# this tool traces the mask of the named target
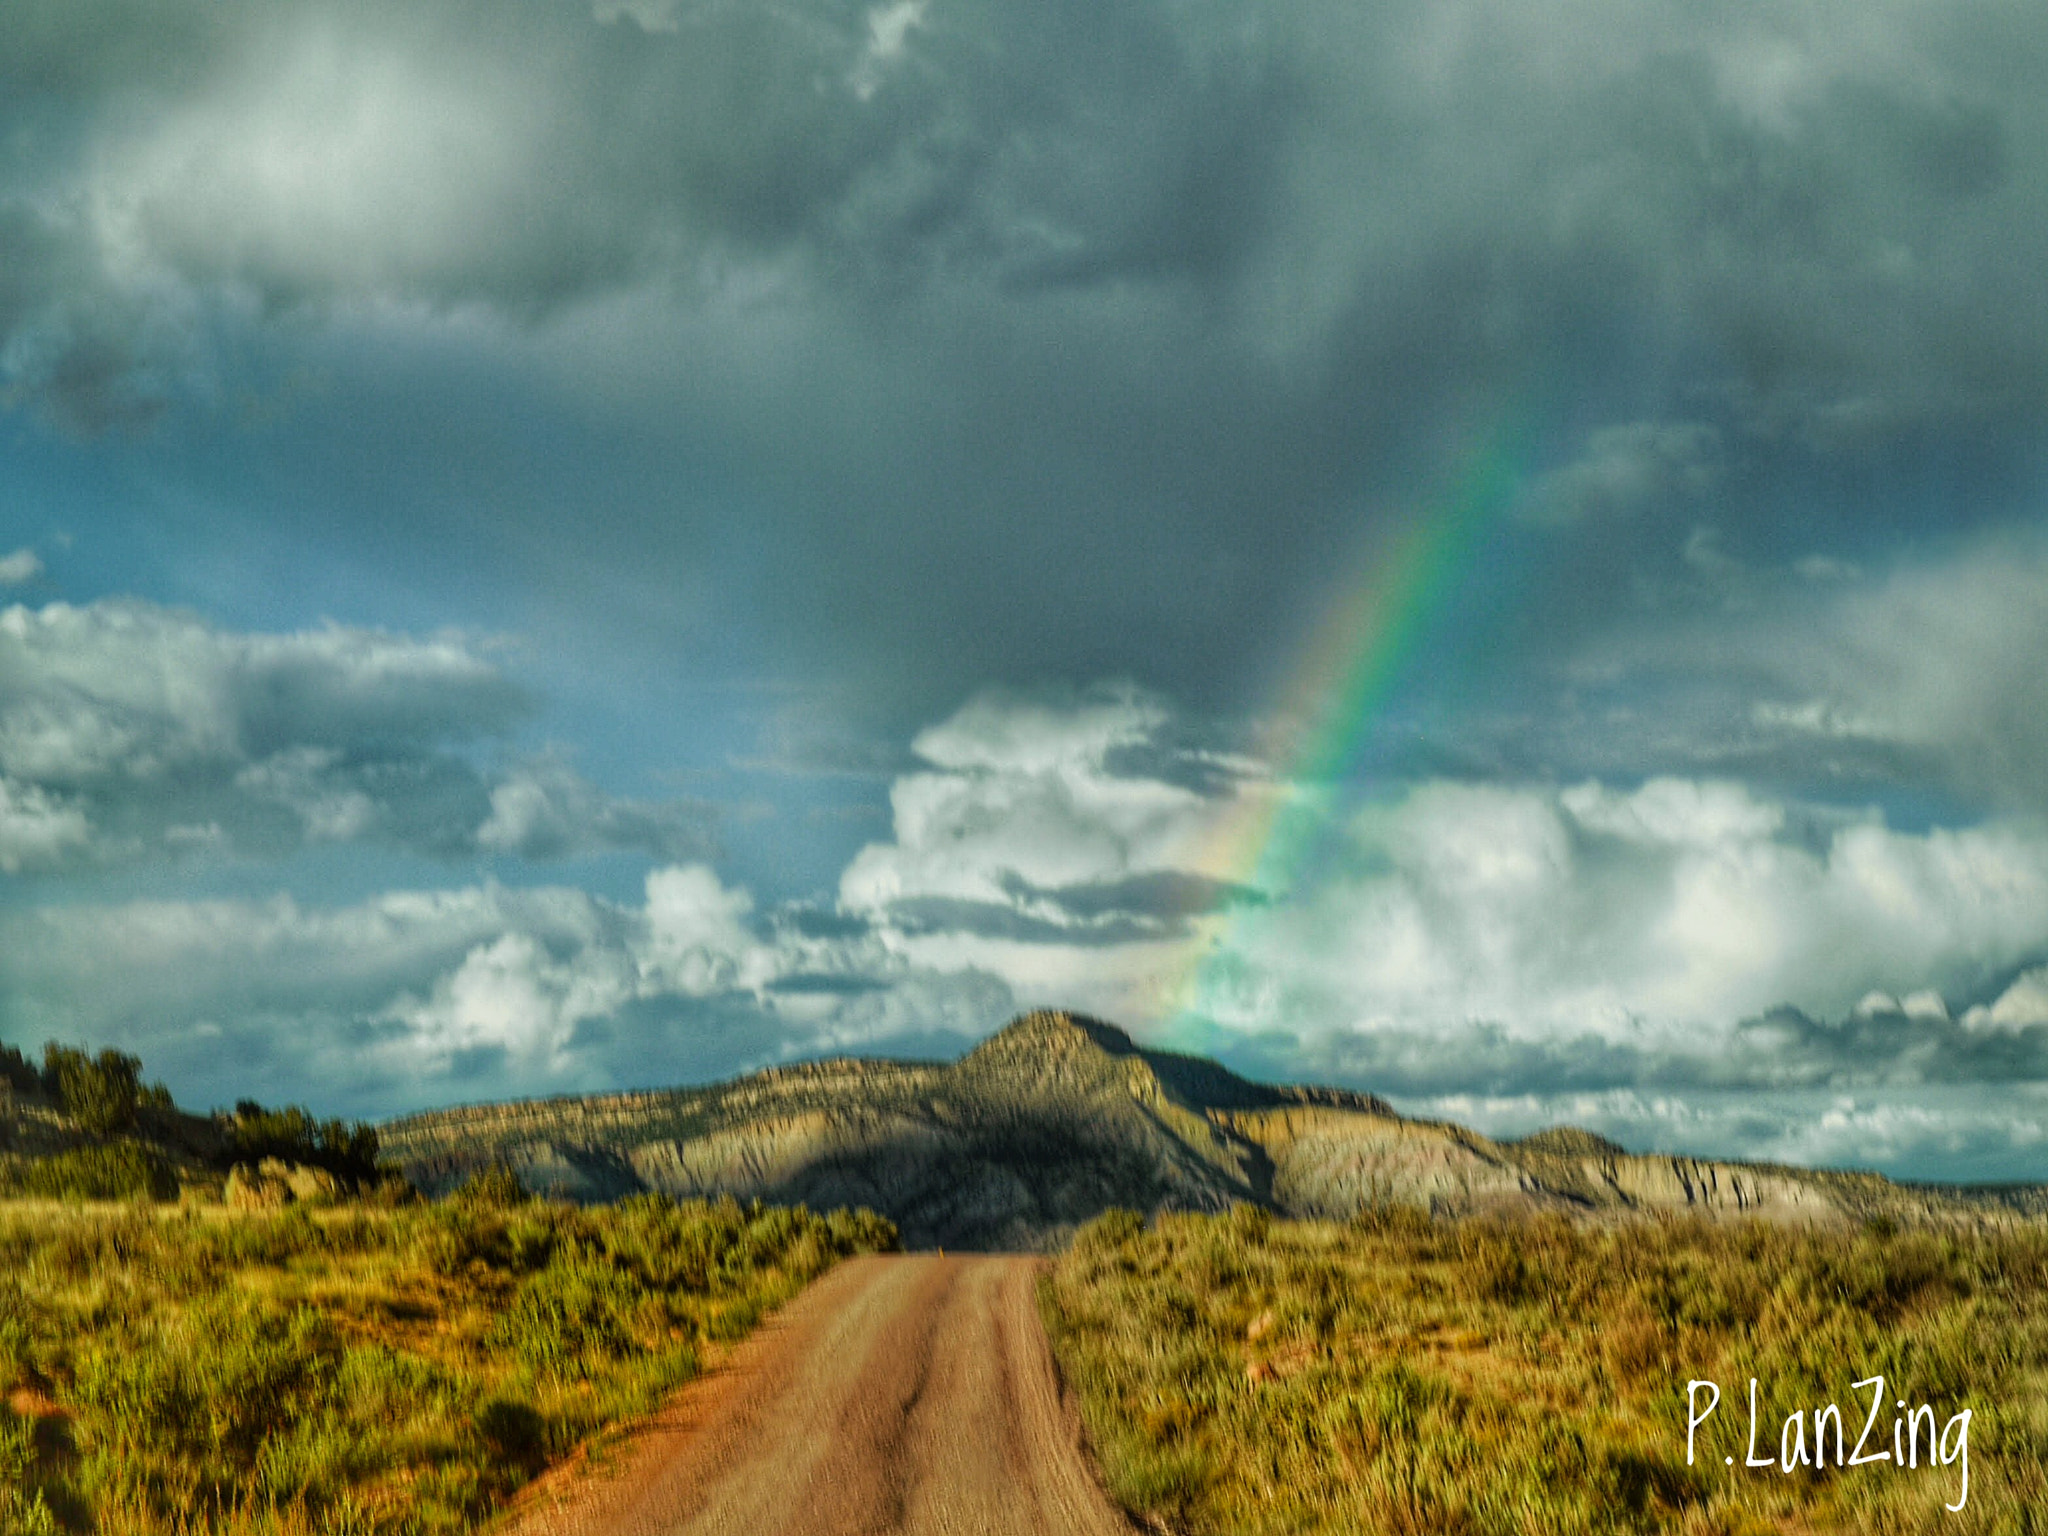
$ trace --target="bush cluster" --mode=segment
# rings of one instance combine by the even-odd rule
[[[0,1085],[24,1095],[37,1092],[41,1086],[40,1074],[18,1049],[0,1042]]]
[[[75,1200],[175,1200],[180,1192],[176,1173],[158,1152],[130,1139],[82,1147],[13,1165],[0,1180],[0,1190],[36,1198]]]
[[[0,1374],[0,1405],[13,1385],[31,1382],[62,1405],[67,1454],[38,1456],[26,1421],[0,1416],[0,1532],[42,1532],[45,1513],[109,1535],[420,1536],[471,1529],[545,1464],[613,1424],[646,1412],[695,1371],[709,1342],[734,1337],[841,1256],[894,1244],[894,1229],[877,1217],[646,1197],[605,1208],[468,1198],[386,1211],[359,1206],[240,1214],[0,1208]]]
[[[372,1186],[378,1179],[379,1137],[373,1125],[332,1119],[320,1122],[296,1105],[273,1111],[252,1100],[242,1100],[223,1122],[233,1162],[255,1164],[269,1158],[323,1169],[354,1189]]]
[[[140,1058],[110,1048],[94,1054],[51,1041],[39,1070],[16,1048],[0,1045],[0,1083],[15,1093],[45,1099],[59,1106],[96,1144],[32,1161],[21,1159],[0,1171],[0,1191],[64,1199],[176,1198],[178,1177],[168,1155],[224,1171],[237,1164],[258,1166],[268,1159],[327,1171],[352,1193],[381,1192],[392,1178],[379,1166],[380,1144],[377,1130],[367,1123],[319,1119],[296,1105],[272,1110],[253,1100],[239,1101],[233,1112],[214,1115],[217,1143],[178,1125],[172,1096],[162,1084],[144,1084]]]
[[[52,1042],[46,1046],[41,1086],[86,1132],[98,1136],[112,1136],[133,1129],[142,1107],[168,1107],[168,1094],[157,1085],[145,1090],[140,1079],[140,1058],[107,1048],[95,1056]]]

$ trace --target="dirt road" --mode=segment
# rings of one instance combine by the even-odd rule
[[[854,1533],[984,1536],[1039,1532],[1071,1536],[1129,1536],[1130,1528],[1106,1503],[1081,1452],[1072,1420],[1062,1408],[1034,1300],[1035,1262],[1019,1257],[892,1256],[851,1260],[823,1278],[736,1353],[726,1367],[692,1385],[628,1452],[615,1475],[577,1485],[562,1503],[537,1502],[511,1529],[523,1536],[724,1536],[850,1536]]]

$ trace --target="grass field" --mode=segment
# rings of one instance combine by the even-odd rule
[[[1359,1532],[1383,1536],[1578,1536],[1583,1533],[2048,1532],[2048,1228],[2032,1224],[1992,1234],[1798,1231],[1759,1223],[1575,1225],[1554,1219],[1448,1222],[1396,1210],[1346,1225],[1278,1222],[1244,1208],[1227,1217],[1163,1216],[1150,1231],[1126,1212],[1088,1226],[1046,1281],[1042,1299],[1054,1345],[1113,1494],[1148,1523],[1187,1533]],[[1837,1469],[1831,1422],[1825,1471],[1800,1465],[1783,1420],[1837,1403],[1853,1453],[1873,1391],[1850,1386],[1882,1371],[1888,1400],[1867,1449],[1891,1448],[1895,1400],[1928,1405],[1944,1431],[1964,1407],[1972,1412],[1942,1465],[1919,1418],[1912,1469],[1885,1462]],[[1689,1380],[1716,1380],[1723,1402],[1699,1427],[1695,1465],[1686,1465]],[[1770,1468],[1748,1467],[1748,1381],[1759,1379],[1757,1454]],[[1970,1474],[1967,1502],[1957,1504],[1965,1448]]]
[[[524,1200],[503,1181],[432,1206],[232,1213],[217,1208],[0,1204],[0,1536],[91,1530],[109,1536],[149,1533],[431,1533],[471,1530],[546,1464],[622,1420],[644,1413],[697,1370],[706,1348],[738,1336],[842,1255],[894,1245],[894,1229],[873,1215],[638,1199],[591,1211]]]

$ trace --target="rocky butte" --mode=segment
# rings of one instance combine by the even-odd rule
[[[1496,1141],[1454,1124],[1404,1118],[1376,1097],[1336,1089],[1256,1084],[1207,1059],[1142,1049],[1117,1027],[1066,1012],[1026,1013],[953,1064],[840,1059],[772,1069],[716,1086],[471,1106],[419,1114],[382,1126],[383,1151],[423,1189],[437,1194],[491,1163],[507,1163],[530,1189],[588,1201],[653,1190],[679,1198],[725,1195],[823,1207],[866,1205],[897,1221],[907,1245],[1026,1250],[1057,1245],[1074,1227],[1106,1209],[1219,1211],[1244,1201],[1284,1215],[1342,1219],[1389,1202],[1450,1214],[1553,1210],[1601,1217],[1666,1212],[1831,1224],[1882,1218],[1898,1222],[1985,1220],[2048,1206],[2043,1187],[1975,1191],[1898,1185],[1879,1176],[1631,1153],[1582,1129],[1556,1128],[1516,1142]]]

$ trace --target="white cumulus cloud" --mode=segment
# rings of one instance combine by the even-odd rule
[[[862,849],[844,869],[836,908],[761,904],[700,859],[655,868],[637,901],[486,884],[318,909],[288,899],[28,907],[0,915],[0,980],[19,1030],[128,1045],[191,1075],[217,1070],[225,1037],[243,1068],[384,1105],[712,1076],[791,1056],[843,1049],[951,1049],[1033,1003],[1080,1007],[1217,1052],[1272,1078],[1348,1080],[1505,1131],[1542,1117],[1583,1119],[1634,1143],[1869,1162],[1911,1170],[2009,1169],[2026,1156],[2027,1086],[2048,1082],[2048,828],[2026,817],[1909,831],[1871,813],[1822,812],[1733,780],[1474,784],[1433,777],[1396,786],[1350,809],[1239,764],[1237,778],[1203,778],[1216,755],[1178,747],[1188,725],[1156,697],[1110,690],[1071,696],[982,694],[916,739],[924,765],[895,784],[893,837]],[[1224,834],[1281,796],[1321,851],[1251,888],[1230,882]],[[60,803],[7,782],[0,845],[27,868],[37,845],[85,834]],[[492,806],[505,825],[530,812],[509,792]],[[1963,1107],[1968,1092],[1997,1095],[2003,1110]]]
[[[1126,694],[1062,700],[985,694],[916,740],[928,766],[893,785],[893,838],[864,847],[843,873],[839,896],[926,964],[988,968],[1026,998],[1101,1007],[1142,1024],[1165,1024],[1189,998],[1180,983],[1199,968],[1193,1012],[1228,1036],[1493,1026],[1526,1041],[1663,1041],[1709,1050],[1745,1022],[1784,1006],[1839,1020],[1879,988],[1888,1014],[1943,1027],[2000,975],[2048,946],[2048,828],[2025,816],[1916,831],[1893,828],[1878,814],[1812,810],[1737,781],[1664,776],[1627,786],[1591,780],[1565,786],[1416,780],[1320,827],[1326,858],[1302,861],[1297,878],[1257,894],[1228,882],[1247,875],[1214,862],[1253,797],[1287,794],[1286,786],[1248,778],[1199,789],[1166,780],[1141,752],[1168,733],[1172,714],[1159,700]],[[1314,816],[1313,801],[1294,795],[1290,814]]]
[[[0,776],[0,870],[12,875],[25,867],[58,864],[70,850],[83,847],[90,839],[90,826],[84,814],[74,806],[62,804],[36,785],[18,785]]]
[[[632,848],[669,860],[698,856],[709,843],[703,808],[608,796],[552,756],[498,768],[489,761],[530,709],[529,698],[475,639],[453,635],[420,637],[335,625],[282,634],[230,632],[193,615],[132,598],[0,610],[0,775],[8,783],[12,855],[23,868],[160,858],[207,848],[279,856],[308,843],[380,842],[443,857],[483,852],[539,859]]]
[[[1429,1027],[1484,1019],[1530,1037],[1721,1031],[1781,1003],[1831,1017],[1849,1012],[1873,985],[1912,995],[1931,985],[1965,994],[2048,943],[2048,830],[2024,821],[1904,833],[1873,819],[1794,832],[1786,809],[1734,785],[1654,780],[1637,789],[1419,785],[1356,816],[1346,829],[1356,872],[1324,881],[1238,923],[1226,951],[1237,990],[1218,997],[1230,1023],[1245,1029],[1283,1028],[1300,1019]]]
[[[1973,1030],[2019,1031],[2037,1027],[2048,1027],[2048,967],[2036,967],[2021,974],[1991,1002],[1970,1008],[1961,1019],[1966,1028]]]
[[[341,907],[244,900],[81,903],[0,913],[0,992],[10,1000],[9,1039],[66,1038],[132,1048],[202,1104],[250,1092],[390,1109],[468,1098],[566,1091],[633,1082],[692,1081],[819,1051],[912,1046],[948,1051],[1001,1022],[1015,1003],[1002,981],[982,971],[918,966],[862,924],[836,920],[815,933],[799,911],[756,912],[752,897],[700,863],[650,871],[641,902],[611,902],[568,887],[517,889],[493,883],[438,891],[393,892]]]
[[[1063,704],[985,693],[915,739],[913,749],[932,769],[900,777],[891,788],[894,840],[865,847],[840,878],[840,898],[850,907],[871,912],[908,899],[945,898],[1004,906],[1031,905],[1019,888],[1048,889],[1116,881],[1177,868],[1213,809],[1198,793],[1154,778],[1116,773],[1109,764],[1115,750],[1147,742],[1167,718],[1163,705],[1132,693]],[[1058,922],[1049,904],[1038,909]]]

